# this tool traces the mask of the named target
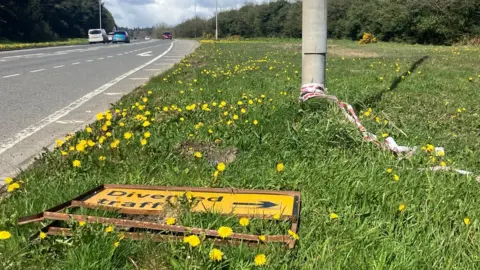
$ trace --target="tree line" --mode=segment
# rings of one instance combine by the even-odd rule
[[[328,35],[332,38],[345,38],[355,40],[359,40],[365,31],[372,33],[381,41],[396,41],[423,44],[450,44],[462,40],[475,38],[480,36],[480,1],[475,0],[335,0],[328,2]],[[296,2],[281,0],[263,4],[248,4],[237,10],[224,11],[218,13],[219,37],[238,36],[247,38],[256,37],[277,37],[300,38],[302,25],[302,1]],[[174,34],[179,37],[214,36],[215,28],[215,17],[210,18],[195,18],[182,22],[174,28]]]
[[[2,0],[0,4],[0,40],[3,39],[19,41],[49,41],[64,38],[72,38],[87,37],[87,30],[93,28],[99,28],[99,4],[98,0]],[[115,22],[111,13],[102,5],[102,26],[107,32],[112,30],[115,26]]]

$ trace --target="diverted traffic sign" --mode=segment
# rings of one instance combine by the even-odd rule
[[[86,205],[126,210],[125,212],[143,211],[150,212],[163,211],[166,207],[176,205],[183,202],[189,203],[191,212],[209,212],[223,214],[230,214],[246,216],[278,216],[287,217],[298,216],[299,193],[292,192],[224,189],[215,189],[184,187],[129,186],[111,185],[105,185],[104,188],[82,199]]]

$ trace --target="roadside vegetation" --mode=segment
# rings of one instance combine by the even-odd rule
[[[480,265],[478,234],[480,223],[480,183],[471,175],[421,170],[433,166],[452,166],[479,174],[480,162],[479,90],[478,47],[421,46],[378,42],[365,45],[349,41],[329,41],[327,80],[328,92],[353,105],[366,128],[379,137],[393,136],[399,144],[425,148],[410,158],[399,158],[364,141],[355,127],[347,121],[335,105],[325,101],[298,102],[301,72],[301,50],[299,40],[265,40],[206,42],[194,53],[167,72],[126,96],[107,111],[98,112],[97,121],[81,131],[58,140],[56,150],[45,154],[28,169],[9,182],[0,205],[0,269],[253,269],[256,265],[269,269],[478,269]],[[70,221],[63,224],[73,229],[74,237],[38,234],[44,224],[35,223],[19,226],[15,223],[18,217],[38,213],[105,183],[237,188],[300,191],[302,195],[301,221],[296,248],[289,250],[276,244],[261,244],[252,247],[242,244],[217,245],[201,236],[197,239],[188,235],[177,242],[132,241],[123,238],[121,231],[111,226]],[[247,226],[236,217],[175,211],[158,218],[160,223],[170,223],[216,230],[223,226],[238,232],[251,232],[261,234],[287,233],[289,223],[277,220],[267,221],[252,219]],[[445,146],[445,155],[435,156],[428,151],[434,146]]]
[[[77,45],[88,44],[88,40],[79,38],[80,39],[69,39],[61,41],[47,42],[25,43],[8,41],[0,42],[0,51],[18,50],[25,49],[37,48],[48,47],[56,46]]]

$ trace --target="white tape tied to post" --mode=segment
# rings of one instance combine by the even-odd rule
[[[365,141],[372,142],[376,144],[381,149],[390,151],[397,155],[401,155],[410,156],[416,153],[418,147],[399,146],[392,137],[387,137],[384,142],[379,141],[375,135],[367,131],[365,127],[362,125],[353,108],[350,104],[343,102],[333,95],[327,95],[323,84],[310,83],[312,84],[306,84],[301,87],[300,99],[303,103],[312,98],[320,98],[329,100],[335,102],[347,119],[357,127],[361,133]],[[449,167],[436,166],[429,169],[432,171],[454,171],[460,174],[467,175],[473,175],[473,173],[468,171],[456,169]],[[445,151],[443,147],[435,147],[434,151],[436,155]],[[476,180],[480,183],[480,176],[476,176]]]

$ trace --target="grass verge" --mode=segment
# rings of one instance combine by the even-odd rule
[[[144,269],[251,269],[257,254],[266,254],[266,269],[331,269],[335,268],[382,269],[476,269],[480,265],[478,233],[480,214],[478,209],[480,186],[471,176],[417,170],[434,165],[450,165],[479,172],[479,92],[478,47],[444,47],[383,44],[360,45],[345,41],[333,41],[329,43],[330,55],[327,72],[329,92],[354,105],[369,131],[380,136],[388,134],[404,145],[440,145],[446,148],[446,156],[434,157],[421,153],[409,159],[399,159],[364,142],[358,132],[333,104],[321,101],[299,104],[297,100],[300,81],[301,53],[299,43],[271,41],[205,44],[171,70],[125,97],[108,111],[98,114],[98,121],[87,128],[58,142],[58,150],[46,154],[13,181],[19,185],[0,205],[0,230],[9,231],[11,238],[0,241],[1,265],[5,268],[38,269],[136,269],[135,264]],[[205,240],[196,248],[183,243],[158,243],[121,240],[121,235],[97,224],[66,223],[74,229],[74,237],[50,237],[29,241],[28,237],[40,229],[40,224],[16,226],[17,217],[39,212],[70,199],[103,183],[249,188],[302,191],[302,207],[299,245],[291,252],[276,245],[245,246],[218,246],[224,254],[221,263],[209,260],[212,244]],[[255,220],[246,228],[239,226],[238,218],[179,211],[176,216],[178,224],[214,229],[227,225],[237,232],[246,231],[267,234],[285,231],[288,224]],[[226,169],[215,178],[215,155],[204,155],[217,148],[234,150]],[[286,165],[282,172],[275,171],[278,163]],[[194,157],[196,151],[203,153],[202,158]]]
[[[88,44],[88,40],[83,38],[78,38],[74,39],[68,39],[59,41],[45,42],[38,42],[28,43],[14,42],[8,41],[0,42],[0,51],[18,50],[25,49],[40,48],[45,47],[60,46],[73,45],[77,45]]]

